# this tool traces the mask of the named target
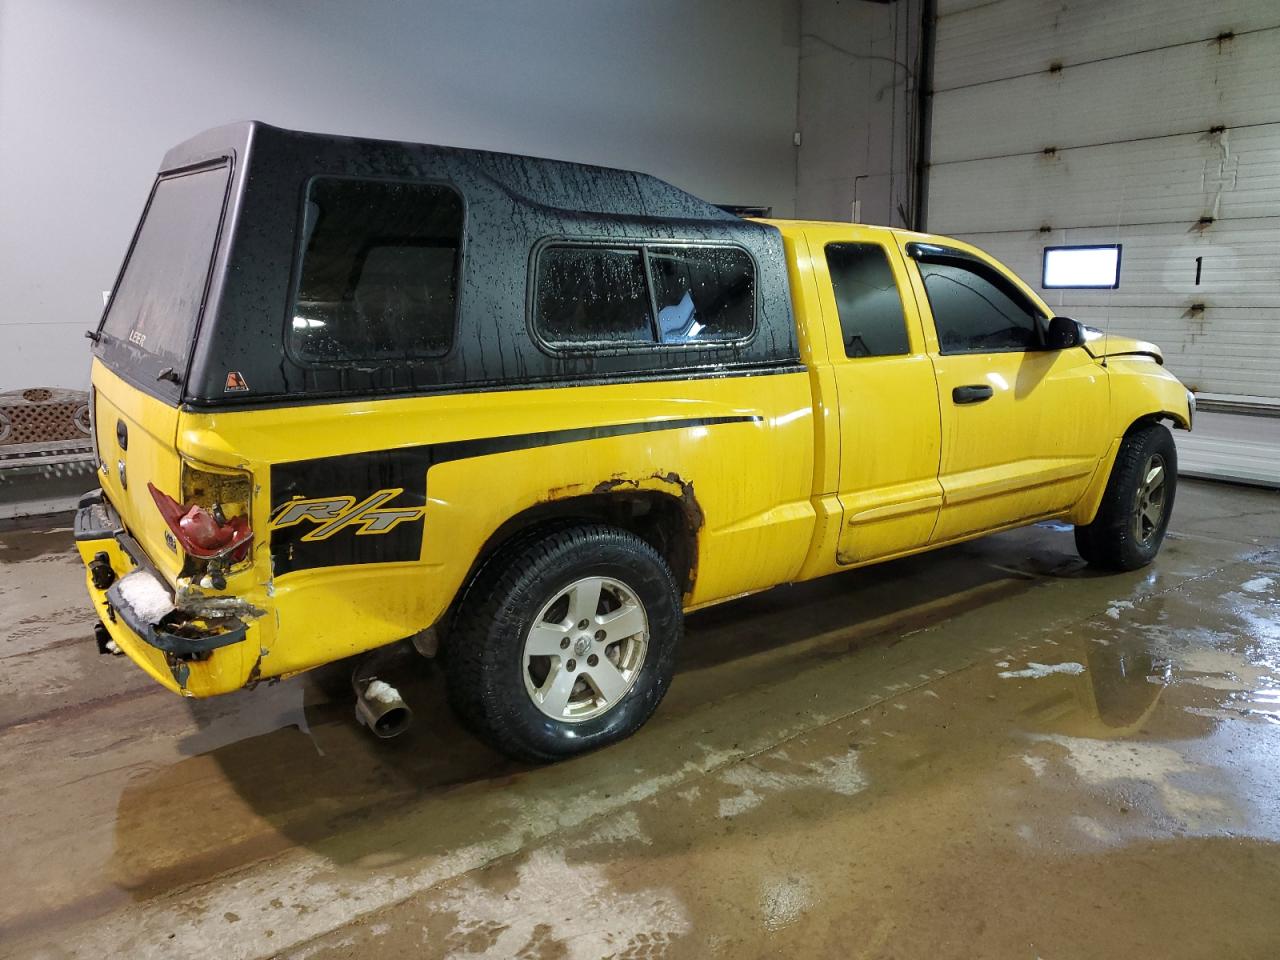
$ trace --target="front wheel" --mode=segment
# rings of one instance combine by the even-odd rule
[[[1163,424],[1149,423],[1133,430],[1123,439],[1095,520],[1090,524],[1075,527],[1075,539],[1078,552],[1090,565],[1104,569],[1122,571],[1136,569],[1151,563],[1161,547],[1171,516],[1177,480],[1177,454],[1172,434]]]
[[[651,545],[627,531],[600,525],[561,528],[523,544],[483,572],[466,596],[445,651],[450,700],[463,723],[494,748],[519,759],[550,762],[626,738],[644,724],[664,696],[674,671],[674,654],[682,628],[681,596],[669,568]]]

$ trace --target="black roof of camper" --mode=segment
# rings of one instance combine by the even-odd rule
[[[545,382],[596,382],[620,377],[646,379],[798,369],[799,357],[781,236],[774,227],[742,219],[651,175],[633,171],[473,149],[292,131],[249,121],[208,130],[167,151],[158,178],[207,165],[229,166],[227,201],[203,309],[186,374],[155,381],[157,372],[144,369],[130,379],[162,399],[198,406],[298,402],[394,394],[518,388]],[[447,355],[427,361],[367,363],[314,363],[293,355],[290,336],[304,207],[311,180],[328,177],[384,179],[439,183],[453,188],[464,200],[464,225],[454,344]],[[538,245],[558,239],[596,243],[709,243],[738,245],[751,255],[756,271],[756,328],[749,340],[652,349],[600,348],[573,354],[550,350],[531,334],[530,292]],[[127,356],[129,344],[103,341],[94,348],[114,369],[145,365],[145,358]],[[224,388],[232,373],[249,388],[229,395]]]
[[[741,219],[650,174],[624,169],[469,148],[303,132],[276,127],[259,121],[247,121],[210,129],[168,150],[159,171],[163,173],[198,164],[232,151],[247,155],[256,141],[269,148],[285,140],[317,151],[341,152],[356,170],[363,162],[385,169],[389,158],[397,156],[406,173],[422,161],[449,158],[466,164],[484,174],[516,200],[529,205],[590,214],[740,223]]]

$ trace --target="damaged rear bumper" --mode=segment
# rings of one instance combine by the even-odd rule
[[[261,649],[257,625],[233,615],[194,615],[183,597],[176,598],[165,578],[155,569],[99,489],[82,497],[75,517],[74,531],[77,548],[86,566],[86,586],[103,625],[116,645],[150,676],[174,692],[195,698],[237,690],[254,678]]]
[[[217,629],[201,635],[191,636],[173,631],[159,622],[152,622],[154,618],[139,611],[128,599],[126,581],[136,582],[138,578],[145,578],[160,589],[169,590],[162,579],[144,569],[137,569],[114,583],[105,594],[115,613],[122,618],[127,626],[152,647],[179,657],[200,658],[218,648],[247,639],[247,626],[237,618],[225,618],[220,621]],[[170,593],[170,606],[174,599]]]

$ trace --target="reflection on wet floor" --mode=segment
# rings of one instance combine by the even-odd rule
[[[1155,567],[1128,576],[1096,577],[1073,555],[1070,532],[1041,526],[914,559],[772,592],[692,616],[679,678],[651,726],[625,745],[550,768],[524,768],[491,754],[460,731],[444,706],[439,673],[430,663],[398,681],[418,720],[406,737],[377,742],[354,724],[343,671],[329,670],[214,702],[184,702],[140,681],[128,663],[97,659],[60,612],[78,602],[78,570],[66,560],[67,534],[0,534],[20,561],[0,553],[0,603],[21,603],[25,629],[2,635],[9,713],[0,714],[7,826],[0,852],[26,884],[0,903],[0,953],[31,956],[43,945],[87,955],[266,956],[297,948],[297,956],[726,956],[1252,956],[1280,939],[1273,903],[1280,870],[1280,526],[1271,494],[1188,483],[1180,493],[1174,535]]]

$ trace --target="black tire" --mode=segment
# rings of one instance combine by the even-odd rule
[[[1147,423],[1132,429],[1123,439],[1096,517],[1092,523],[1075,527],[1075,540],[1078,552],[1091,566],[1112,571],[1134,570],[1149,564],[1156,556],[1163,542],[1172,512],[1177,482],[1177,453],[1172,434],[1163,424]],[[1148,485],[1148,477],[1157,466],[1163,470],[1158,516],[1153,516],[1154,492]]]
[[[509,553],[486,565],[466,593],[445,646],[445,668],[451,705],[464,725],[490,746],[516,759],[537,762],[554,761],[611,744],[634,733],[649,719],[668,689],[673,675],[675,654],[683,627],[681,593],[665,561],[650,544],[629,532],[604,525],[582,525],[549,530],[545,535],[516,544]],[[649,629],[641,660],[632,664],[630,688],[599,715],[576,720],[555,719],[538,706],[526,682],[541,661],[567,667],[575,648],[571,647],[560,662],[548,657],[526,663],[525,641],[543,608],[584,578],[601,578],[622,586],[640,604]],[[574,683],[573,691],[602,698],[603,694]],[[580,642],[596,635],[570,626]],[[588,670],[583,660],[581,680],[586,684]]]

